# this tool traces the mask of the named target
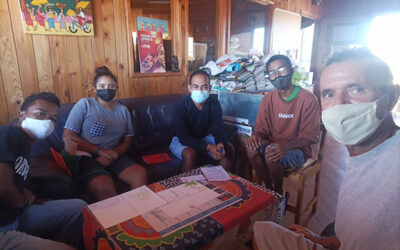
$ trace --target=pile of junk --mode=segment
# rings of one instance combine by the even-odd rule
[[[271,84],[266,71],[266,63],[271,56],[260,56],[254,55],[249,58],[244,58],[233,55],[223,55],[215,61],[209,61],[208,63],[201,67],[201,69],[206,71],[210,77],[210,83],[212,86],[212,93],[223,91],[253,93],[261,93],[273,91],[276,88]],[[305,80],[301,74],[295,70],[291,81],[296,85]]]

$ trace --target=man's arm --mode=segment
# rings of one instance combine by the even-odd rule
[[[78,144],[78,149],[82,151],[91,152],[89,153],[94,153],[97,151],[98,147],[98,146],[95,145],[90,143],[78,135],[75,131],[65,128],[63,132],[63,134],[62,138],[65,143],[66,140],[70,140]]]
[[[223,125],[222,113],[222,109],[218,100],[215,99],[215,101],[210,103],[211,112],[211,116],[212,122],[211,127],[212,135],[214,136],[216,145],[221,143],[224,144],[227,142],[227,138]]]
[[[132,137],[130,136],[124,136],[122,143],[115,148],[114,149],[114,150],[119,156],[126,153],[129,149],[131,145],[132,141]]]
[[[263,98],[259,106],[255,123],[255,131],[251,137],[250,137],[245,145],[253,150],[258,150],[261,145],[265,146],[269,144],[270,142],[268,139],[269,128],[267,124],[266,118],[268,110],[267,109],[267,98],[270,98],[270,94],[266,94]]]
[[[325,248],[333,250],[336,250],[340,248],[340,241],[336,236],[328,237],[324,237],[314,234],[313,232],[306,228],[296,224],[288,227],[288,229],[295,232],[296,233],[305,235],[304,236],[304,237],[316,243],[321,245]]]
[[[78,149],[82,151],[93,153],[96,153],[97,155],[106,157],[109,161],[113,161],[118,158],[118,154],[114,150],[101,148],[95,145],[90,143],[81,137],[75,132],[72,130],[65,128],[63,134],[63,141],[70,140],[78,144]]]
[[[9,163],[1,162],[0,163],[0,203],[1,205],[6,207],[20,209],[18,208],[23,208],[25,205],[25,200],[24,196],[17,188],[13,182],[14,172],[12,167]]]

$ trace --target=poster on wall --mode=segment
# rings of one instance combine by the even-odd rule
[[[94,34],[92,13],[91,4],[91,0],[80,1],[78,0],[19,0],[23,27],[26,34],[57,35],[93,36]]]
[[[166,20],[156,19],[152,18],[142,17],[138,16],[140,17],[137,17],[137,30],[144,31],[162,32],[162,37],[165,39],[169,38],[168,37],[168,21]]]
[[[165,54],[163,42],[162,33],[160,32],[146,31],[140,31],[139,29],[138,34],[139,60],[140,60],[140,73],[147,73],[166,72],[165,65]]]

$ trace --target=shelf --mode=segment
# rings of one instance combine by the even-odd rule
[[[138,78],[155,77],[160,77],[177,76],[182,76],[182,73],[180,72],[174,72],[156,73],[142,73],[136,72],[130,77],[133,78]]]

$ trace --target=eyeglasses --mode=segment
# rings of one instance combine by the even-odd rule
[[[269,71],[266,76],[267,77],[269,78],[274,77],[285,75],[286,71],[287,73],[289,72],[289,68],[286,66],[282,66],[278,68],[279,69]]]

